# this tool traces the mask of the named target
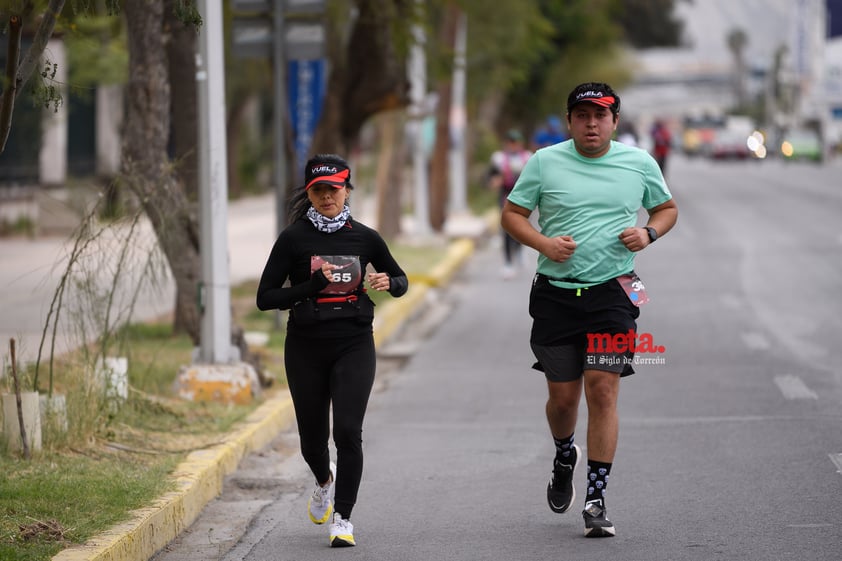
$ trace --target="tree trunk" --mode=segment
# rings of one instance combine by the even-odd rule
[[[17,91],[17,82],[16,77],[18,68],[21,44],[22,28],[22,18],[18,15],[13,15],[9,18],[8,27],[8,41],[6,55],[6,62],[2,93],[0,97],[0,154],[4,151],[11,127],[11,122]]]
[[[320,121],[314,136],[313,151],[347,151],[355,144],[361,128],[374,114],[407,106],[409,89],[404,57],[396,52],[396,22],[409,22],[411,2],[384,2],[380,0],[356,0],[356,12],[346,41],[344,34],[349,20],[328,18],[326,53],[330,73]]]
[[[387,239],[393,238],[400,234],[401,202],[402,189],[401,164],[405,157],[402,111],[396,110],[382,114],[379,118],[380,147],[379,152],[376,178],[377,206],[377,227],[382,236]]]
[[[430,222],[434,231],[441,232],[445,224],[448,199],[448,183],[450,140],[450,126],[449,119],[452,101],[452,73],[449,73],[439,81],[437,86],[438,100],[436,108],[436,134],[431,163],[430,178]],[[449,3],[446,10],[440,34],[440,43],[446,52],[455,52],[456,39],[460,12],[457,5]]]
[[[65,0],[50,0],[40,19],[37,29],[29,47],[19,61],[21,32],[34,8],[32,2],[17,3],[17,6],[9,7],[4,6],[2,16],[8,16],[8,34],[9,32],[6,72],[0,98],[0,153],[4,152],[12,123],[12,116],[16,95],[23,90],[40,61],[55,27],[57,19],[63,9]]]
[[[198,117],[197,112],[196,57],[197,35],[196,30],[184,24],[175,13],[175,0],[165,0],[164,9],[164,30],[169,32],[169,41],[166,42],[169,82],[171,89],[171,107],[170,111],[173,155],[176,161],[174,168],[188,198],[195,202],[198,197]]]
[[[198,227],[195,212],[172,169],[167,153],[170,124],[170,89],[165,35],[162,28],[164,20],[164,0],[138,0],[125,3],[129,54],[129,81],[127,87],[127,107],[122,155],[123,179],[140,201],[153,227],[160,245],[168,261],[176,286],[174,331],[188,333],[196,345],[200,341],[200,317],[196,295],[200,271]]]

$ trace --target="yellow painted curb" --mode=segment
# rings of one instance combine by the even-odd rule
[[[491,233],[499,233],[501,230],[501,212],[499,208],[495,207],[485,212],[482,217],[486,225],[487,231]]]
[[[456,272],[473,252],[475,247],[474,241],[467,238],[462,238],[454,242],[449,246],[448,251],[443,260],[436,265],[431,271],[431,276],[435,286],[440,286],[448,284]]]
[[[465,238],[457,240],[450,244],[444,258],[433,268],[428,276],[413,275],[410,281],[410,287],[406,294],[398,299],[389,301],[383,307],[382,311],[375,314],[374,336],[377,349],[394,334],[407,318],[422,305],[431,287],[443,286],[448,283],[473,252],[476,245],[472,240]]]
[[[474,241],[468,238],[462,238],[451,243],[443,259],[438,263],[426,274],[422,274],[414,273],[409,275],[410,287],[414,286],[423,285],[434,287],[443,286],[449,283],[452,277],[459,268],[473,252],[475,245]]]
[[[284,391],[259,407],[247,418],[242,427],[223,444],[207,449],[192,452],[175,470],[177,489],[162,496],[152,506],[134,511],[130,519],[91,539],[88,543],[61,551],[53,557],[53,561],[133,561],[149,559],[194,522],[207,504],[221,493],[224,477],[234,471],[246,455],[265,446],[295,418],[288,392]]]
[[[168,544],[197,519],[206,505],[221,494],[224,477],[235,471],[242,460],[249,453],[263,448],[294,420],[294,411],[288,391],[283,391],[262,405],[249,416],[241,427],[222,444],[208,449],[193,451],[174,471],[178,489],[160,497],[152,506],[134,511],[130,519],[89,540],[86,544],[63,550],[53,557],[51,561],[136,561],[149,559]],[[374,327],[375,344],[378,348],[396,332],[401,325],[424,301],[431,287],[445,285],[470,256],[475,246],[471,239],[459,239],[452,243],[443,259],[431,272],[429,279],[415,280],[402,298],[389,301],[376,316]]]

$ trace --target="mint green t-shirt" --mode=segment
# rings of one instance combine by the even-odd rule
[[[571,278],[581,280],[583,284],[567,282],[551,281],[557,287],[568,288],[595,285],[629,272],[633,269],[634,253],[625,248],[618,236],[626,228],[636,226],[639,208],[650,209],[671,199],[671,195],[656,161],[645,150],[612,141],[608,153],[598,158],[587,158],[577,153],[572,139],[539,150],[528,160],[507,200],[518,206],[539,212],[538,221],[541,232],[548,237],[568,235],[578,244],[573,254],[565,263],[555,262],[539,254],[537,271],[553,279]]]

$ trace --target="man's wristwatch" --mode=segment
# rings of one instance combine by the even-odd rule
[[[656,241],[658,237],[658,233],[657,232],[653,227],[649,226],[645,226],[645,228],[648,234],[649,239],[649,243],[652,243]]]

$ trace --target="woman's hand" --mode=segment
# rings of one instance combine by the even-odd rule
[[[336,281],[333,276],[332,271],[338,267],[337,265],[327,262],[323,262],[321,266],[321,270],[326,279],[331,283]]]
[[[373,290],[378,291],[385,291],[389,290],[390,286],[390,278],[387,273],[369,273],[367,278],[370,286]]]

